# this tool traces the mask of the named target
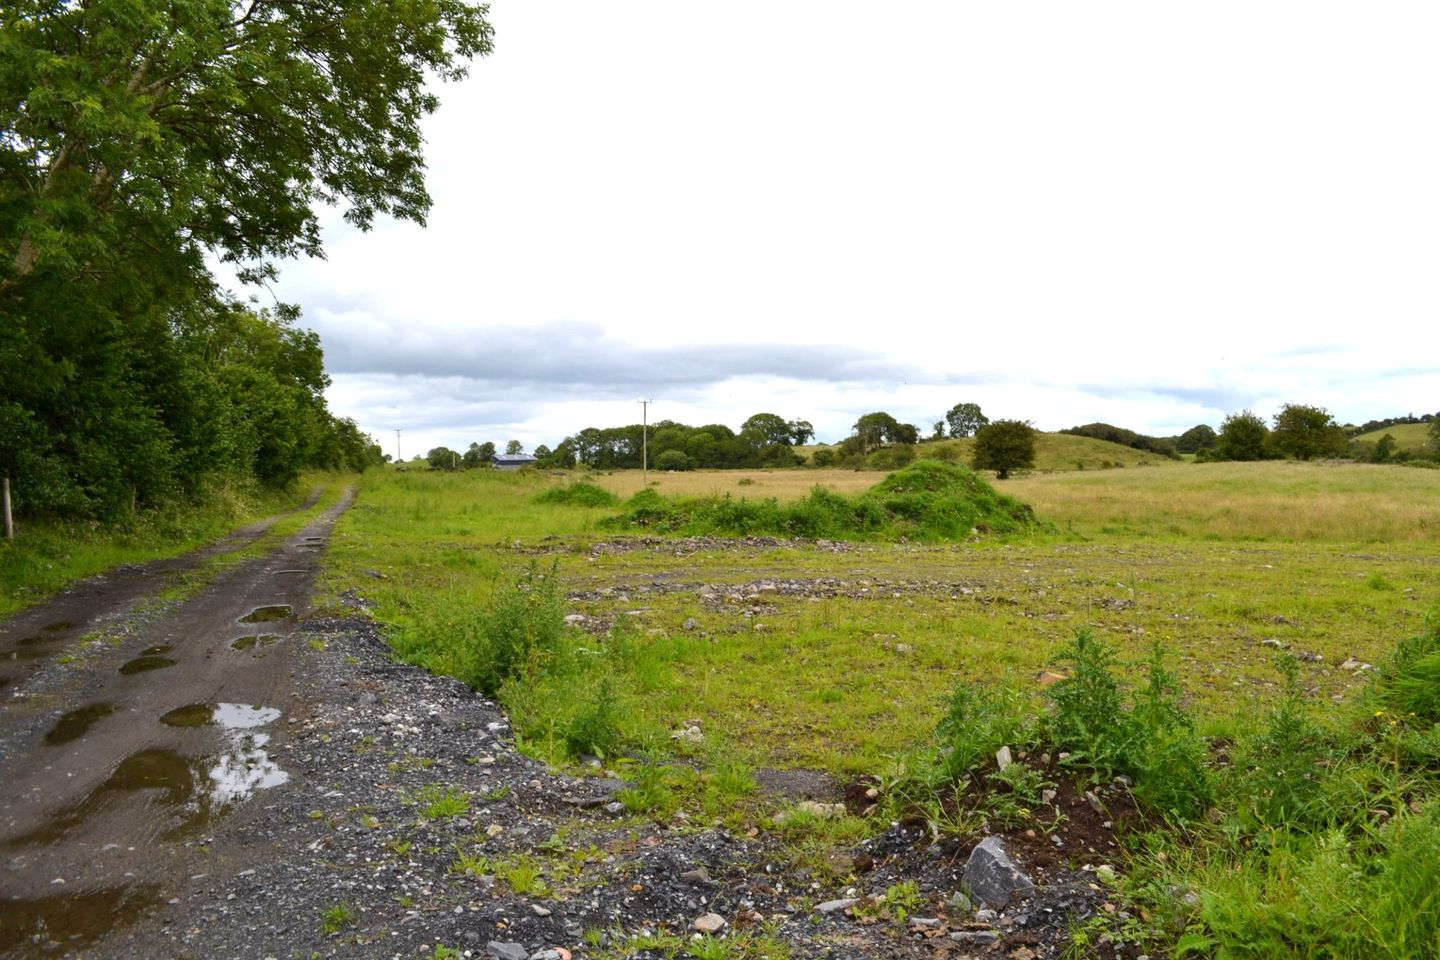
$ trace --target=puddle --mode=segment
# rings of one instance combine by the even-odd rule
[[[244,651],[258,646],[263,647],[272,645],[279,640],[279,636],[266,634],[255,636],[245,636],[233,640],[230,645],[232,649]]]
[[[15,678],[8,676],[0,676],[0,689],[2,689],[9,685],[13,680]]]
[[[166,654],[172,650],[172,646],[168,644],[161,644],[148,647],[141,651],[142,656],[156,656]]]
[[[130,889],[121,887],[78,893],[59,894],[31,899],[0,898],[0,953],[7,957],[30,957],[53,956],[89,945],[113,929],[127,925],[159,901],[158,891],[153,888]]]
[[[274,571],[272,575],[276,576],[285,575],[299,575],[308,573],[309,571],[303,568],[295,568],[291,569],[282,569]]]
[[[58,745],[70,742],[84,735],[94,723],[114,712],[114,705],[107,703],[95,703],[63,714],[45,735],[44,742],[50,745]]]
[[[54,633],[72,629],[76,623],[69,621],[61,621],[46,625],[40,629],[44,633]]]
[[[47,645],[53,642],[51,638],[33,637],[21,641],[17,648],[0,654],[0,659],[7,659],[11,661],[25,661],[37,659],[48,656],[54,652],[54,648]]]
[[[128,661],[119,668],[119,673],[127,676],[149,671],[171,667],[178,662],[174,659],[161,656],[150,655],[139,657]]]
[[[248,614],[240,619],[238,623],[254,623],[278,621],[289,617],[292,609],[290,605],[268,605],[255,608]]]
[[[280,711],[240,704],[196,704],[167,713],[162,719],[174,726],[214,725],[221,731],[222,745],[217,753],[189,757],[168,749],[151,748],[128,755],[105,780],[84,798],[52,815],[45,823],[27,833],[5,840],[8,848],[53,844],[122,795],[151,794],[149,802],[162,808],[170,815],[166,817],[146,816],[137,821],[159,832],[157,840],[173,840],[205,826],[256,791],[287,783],[289,775],[270,758],[266,749],[270,736],[254,729],[278,719]]]
[[[238,730],[251,729],[272,723],[281,716],[279,709],[234,703],[196,703],[177,708],[160,717],[161,722],[171,726],[192,727],[215,725],[228,730]]]

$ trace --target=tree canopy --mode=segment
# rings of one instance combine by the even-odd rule
[[[1287,455],[1303,461],[1317,457],[1341,455],[1344,451],[1346,438],[1343,430],[1325,408],[1298,404],[1285,404],[1275,416],[1272,437],[1275,448]]]
[[[1228,416],[1222,424],[1218,437],[1218,442],[1213,451],[1216,459],[1247,461],[1265,459],[1269,454],[1269,430],[1262,418],[1247,409]]]
[[[234,263],[243,279],[269,276],[274,258],[321,253],[317,206],[343,203],[347,219],[363,228],[381,214],[422,221],[430,203],[424,188],[420,121],[438,105],[426,79],[459,77],[469,59],[490,49],[486,9],[455,0],[384,4],[344,0],[93,0],[85,3],[14,0],[0,11],[0,469],[13,477],[18,510],[102,517],[176,496],[194,496],[217,473],[285,485],[305,466],[381,462],[380,450],[349,421],[334,420],[324,405],[325,376],[318,338],[294,326],[299,311],[280,305],[268,313],[235,301],[219,289],[206,266],[209,256]]]
[[[1035,453],[1035,430],[1029,422],[1016,420],[996,420],[982,427],[976,432],[972,452],[972,467],[977,470],[995,470],[999,480],[1007,479],[1011,470],[1033,468]]]
[[[981,410],[978,404],[971,402],[961,402],[952,407],[945,415],[944,422],[948,427],[950,437],[961,438],[972,436],[977,430],[989,423],[989,419]]]

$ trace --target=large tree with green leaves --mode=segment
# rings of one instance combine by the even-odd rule
[[[948,426],[950,437],[962,438],[971,436],[982,427],[989,423],[989,419],[981,410],[978,404],[971,402],[961,402],[952,407],[945,415],[945,422]]]
[[[96,0],[83,3],[11,0],[0,20],[0,184],[0,289],[9,294],[44,267],[67,273],[103,274],[130,257],[162,258],[182,270],[199,270],[206,251],[263,274],[268,258],[320,253],[317,205],[343,203],[348,221],[366,228],[379,213],[423,222],[430,201],[423,182],[420,121],[438,105],[425,81],[461,77],[470,58],[488,51],[491,33],[485,9],[457,0],[382,3],[363,0]]]
[[[1276,449],[1298,460],[1309,460],[1316,457],[1337,456],[1344,452],[1346,441],[1344,432],[1327,410],[1321,407],[1299,404],[1285,404],[1274,418],[1273,442]]]
[[[1270,456],[1270,432],[1263,419],[1248,409],[1231,414],[1223,421],[1217,443],[1213,450],[1216,459],[1243,461],[1261,460]]]
[[[379,3],[362,0],[13,0],[0,8],[0,471],[14,478],[20,510],[99,516],[198,492],[208,476],[222,472],[284,485],[305,466],[373,462],[373,441],[325,410],[319,340],[295,327],[293,309],[260,314],[221,293],[206,267],[207,256],[233,262],[243,278],[267,277],[276,258],[320,252],[317,206],[342,203],[347,219],[363,228],[381,214],[422,221],[430,203],[423,184],[420,121],[438,105],[426,81],[459,77],[472,57],[490,49],[486,9],[455,0]]]
[[[1011,470],[1033,468],[1035,453],[1035,430],[1029,422],[1014,420],[997,420],[987,424],[976,431],[971,457],[973,468],[977,470],[995,470],[999,480],[1007,479]]]

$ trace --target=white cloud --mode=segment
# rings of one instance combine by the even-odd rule
[[[1246,405],[1267,414],[1288,400],[1326,405],[1344,421],[1435,409],[1440,246],[1440,128],[1430,121],[1440,65],[1431,50],[1440,10],[1421,2],[1363,9],[1310,4],[954,4],[571,2],[496,0],[496,51],[464,83],[439,90],[444,105],[427,128],[433,212],[427,229],[389,222],[361,235],[336,222],[327,232],[328,261],[285,265],[278,296],[299,303],[321,334],[336,377],[331,403],[378,436],[397,425],[451,446],[477,438],[551,443],[582,427],[636,420],[635,396],[655,396],[662,417],[733,425],[759,409],[807,419],[832,438],[870,408],[923,425],[960,399],[1052,429],[1100,419],[1147,432],[1172,433]]]

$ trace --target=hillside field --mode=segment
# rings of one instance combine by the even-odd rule
[[[1375,444],[1387,433],[1391,435],[1399,449],[1419,452],[1428,448],[1430,424],[1424,423],[1418,424],[1399,424],[1358,435],[1354,439],[1360,442]]]

